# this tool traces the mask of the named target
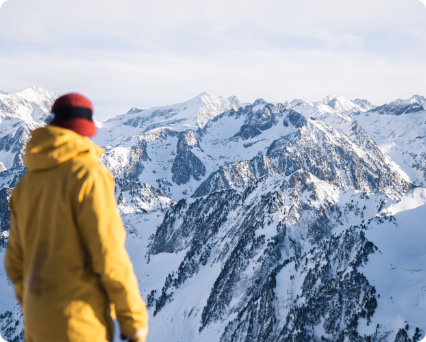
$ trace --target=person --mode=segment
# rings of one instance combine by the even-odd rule
[[[10,203],[11,214],[10,233],[5,260],[8,277],[14,284],[16,296],[23,310],[26,342],[103,342],[113,340],[113,320],[117,317],[123,337],[132,341],[145,341],[148,331],[148,316],[146,307],[141,297],[132,265],[124,245],[125,233],[118,211],[114,193],[114,183],[111,174],[97,161],[104,151],[88,138],[96,135],[96,127],[92,117],[93,107],[90,101],[82,95],[73,93],[58,98],[51,109],[55,119],[47,126],[35,129],[31,134],[31,139],[26,145],[24,160],[27,170],[12,192]]]

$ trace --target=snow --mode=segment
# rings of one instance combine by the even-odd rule
[[[326,122],[330,124],[335,123],[339,123],[352,120],[349,116],[336,110],[328,105],[320,103],[301,103],[294,107],[294,110],[302,114],[307,118],[312,118],[324,121],[324,119],[328,119]]]
[[[391,158],[395,168],[401,175],[404,179],[408,179],[417,185],[422,186],[426,185],[426,163],[422,157],[426,144],[426,122],[424,112],[420,112],[398,115],[394,115],[391,113],[380,114],[363,110],[355,115],[354,117],[352,113],[345,114],[327,105],[320,102],[316,103],[303,103],[293,109],[299,112],[307,118],[315,118],[322,121],[327,124],[331,125],[345,134],[350,135],[350,124],[356,120],[382,150],[386,154]],[[388,105],[391,109],[395,106],[405,106],[414,103],[426,103],[424,97],[416,95],[409,99],[392,102]],[[359,103],[366,100],[354,100]]]
[[[303,100],[299,99],[295,99],[291,101],[290,104],[293,108],[294,107],[301,103],[301,102],[305,102]]]
[[[387,216],[391,215],[393,216],[401,212],[417,208],[426,204],[426,189],[422,188],[415,188],[406,194],[399,202],[392,204],[387,208],[380,213],[376,216]]]
[[[354,111],[352,110],[363,112],[361,111],[366,111],[365,110],[350,100],[343,96],[337,96],[329,101],[328,103],[323,103],[330,106],[336,110],[338,111],[345,112]]]
[[[10,151],[0,150],[0,160],[2,160],[0,167],[0,172],[10,168],[12,168],[15,156],[12,151]]]
[[[39,123],[50,113],[51,106],[57,97],[55,94],[38,86],[34,86],[23,90],[22,92],[8,95],[4,94],[0,94],[0,101],[4,106],[0,112],[0,115],[4,117],[11,117],[20,119],[28,122]]]
[[[417,95],[415,95],[410,98],[411,99],[403,100],[399,99],[394,102],[395,103],[399,105],[417,104],[422,104],[426,102],[426,100],[424,97]],[[392,103],[393,102],[389,103],[392,104]]]
[[[226,110],[233,109],[237,109],[243,106],[236,97],[231,97],[227,98],[214,96],[212,93],[204,92],[193,99],[186,102],[163,107],[156,107],[146,110],[131,110],[126,114],[118,116],[103,123],[103,127],[98,126],[98,132],[106,132],[110,136],[109,140],[112,141],[121,135],[138,134],[150,131],[158,127],[168,127],[178,131],[193,129],[202,128],[211,120]],[[122,125],[127,123],[127,127]]]
[[[415,327],[425,328],[424,323],[426,319],[426,270],[425,266],[426,254],[426,231],[424,223],[426,219],[426,206],[422,205],[414,209],[401,211],[395,215],[396,223],[373,224],[373,228],[366,231],[366,237],[375,243],[379,251],[370,256],[370,260],[363,270],[364,275],[371,280],[380,296],[371,326],[375,326],[375,321],[394,329],[392,336],[396,334],[397,328],[405,326],[405,320],[410,324],[410,336],[413,335]]]
[[[262,108],[264,108],[266,104],[259,104],[257,105],[252,107],[252,111],[255,112],[262,110],[264,109]]]

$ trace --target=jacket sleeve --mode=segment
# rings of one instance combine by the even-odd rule
[[[10,229],[10,234],[6,252],[5,261],[5,265],[9,279],[14,285],[15,293],[18,300],[22,307],[23,301],[23,252],[21,243],[19,230],[17,226],[16,214],[13,209],[12,201],[11,199],[10,208],[11,206]]]
[[[125,247],[125,234],[114,196],[114,181],[107,171],[98,167],[79,185],[76,213],[76,220],[82,237],[90,255],[94,272],[98,274],[110,300],[114,305],[122,333],[134,341],[145,341],[148,330],[148,314],[145,304],[140,295],[138,284],[132,265]]]

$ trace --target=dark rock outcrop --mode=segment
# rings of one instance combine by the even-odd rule
[[[243,187],[249,186],[262,176],[267,175],[279,174],[280,173],[276,167],[272,164],[268,157],[258,153],[258,155],[249,161],[234,162],[224,165],[217,171],[213,173],[197,188],[192,197],[197,197],[204,196],[212,192],[220,190]]]
[[[178,185],[186,184],[193,178],[198,181],[201,180],[201,177],[205,176],[206,170],[204,165],[201,161],[192,151],[192,149],[196,148],[200,149],[196,135],[193,131],[187,131],[181,133],[178,140],[176,157],[175,157],[171,171],[173,175],[172,180]]]

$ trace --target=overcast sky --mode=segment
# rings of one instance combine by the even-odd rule
[[[408,98],[415,94],[426,95],[426,6],[418,0],[218,0],[211,1],[191,0],[159,0],[151,1],[129,0],[8,0],[0,7],[0,88],[10,93],[20,91],[32,85],[40,85],[59,94],[76,91],[86,94],[95,103],[95,115],[102,119],[125,113],[130,107],[147,108],[187,101],[205,90],[224,96],[236,95],[242,102],[252,102],[259,97],[274,103],[299,98],[309,101],[317,101],[328,95],[343,95],[349,98],[366,98],[377,105],[400,98]]]

